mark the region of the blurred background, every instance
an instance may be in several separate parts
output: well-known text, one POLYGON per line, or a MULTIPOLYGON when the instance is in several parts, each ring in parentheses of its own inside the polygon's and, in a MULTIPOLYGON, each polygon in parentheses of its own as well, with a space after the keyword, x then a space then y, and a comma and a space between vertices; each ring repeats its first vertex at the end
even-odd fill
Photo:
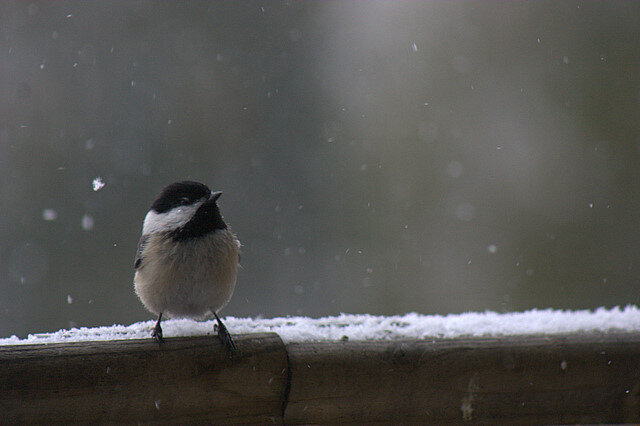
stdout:
POLYGON ((429 315, 490 310, 503 312, 539 308, 580 309, 640 303, 640 2, 491 2, 351 2, 1 1, 0 10, 0 337, 82 326, 124 324, 151 319, 132 291, 133 261, 144 215, 158 192, 173 180, 194 179, 222 192, 221 211, 243 243, 242 267, 234 297, 222 315, 244 316, 329 315, 341 313, 399 314, 413 311, 429 315))

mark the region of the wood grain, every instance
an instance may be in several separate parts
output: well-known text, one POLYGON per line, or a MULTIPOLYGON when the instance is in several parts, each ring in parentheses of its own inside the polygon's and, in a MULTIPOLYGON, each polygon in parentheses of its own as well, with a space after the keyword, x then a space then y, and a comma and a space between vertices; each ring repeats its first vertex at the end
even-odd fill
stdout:
POLYGON ((321 424, 334 423, 389 424, 529 423, 544 424, 599 423, 640 423, 640 333, 579 334, 562 336, 523 336, 519 337, 357 342, 343 341, 292 343, 285 345, 276 334, 234 335, 240 351, 232 360, 215 336, 171 338, 160 348, 152 339, 100 342, 0 347, 0 424, 21 423, 256 423, 321 424))
POLYGON ((56 422, 61 423, 146 422, 281 423, 283 404, 288 377, 286 348, 277 334, 234 335, 239 350, 233 359, 215 336, 180 338, 168 338, 161 347, 151 339, 0 347, 0 423, 56 422))
POLYGON ((530 336, 486 339, 478 338, 425 341, 304 343, 288 344, 292 383, 284 422, 291 424, 318 423, 496 423, 611 423, 640 421, 640 334, 612 335, 608 334, 547 337, 530 336))

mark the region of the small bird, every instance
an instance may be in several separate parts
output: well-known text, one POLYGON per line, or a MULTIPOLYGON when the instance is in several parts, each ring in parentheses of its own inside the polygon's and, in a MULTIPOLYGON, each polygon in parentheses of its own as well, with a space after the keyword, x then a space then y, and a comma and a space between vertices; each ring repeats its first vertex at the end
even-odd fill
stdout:
POLYGON ((217 321, 217 335, 232 354, 236 347, 227 329, 217 314, 229 301, 235 288, 241 243, 224 221, 217 204, 222 192, 213 192, 204 184, 192 181, 184 181, 171 184, 164 188, 152 205, 145 217, 135 259, 134 289, 146 309, 159 316, 151 334, 159 343, 163 342, 161 323, 162 317, 201 319, 213 314, 217 321))

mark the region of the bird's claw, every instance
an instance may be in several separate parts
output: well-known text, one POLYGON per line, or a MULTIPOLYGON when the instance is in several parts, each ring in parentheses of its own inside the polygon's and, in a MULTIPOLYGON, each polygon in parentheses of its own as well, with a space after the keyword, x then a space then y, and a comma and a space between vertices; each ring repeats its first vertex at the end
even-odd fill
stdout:
POLYGON ((160 344, 164 343, 162 327, 161 329, 159 322, 154 328, 151 333, 151 335, 158 344, 160 344))
POLYGON ((217 324, 214 324, 214 332, 216 332, 218 337, 221 341, 225 347, 226 347, 230 350, 232 357, 237 348, 237 347, 231 336, 231 335, 226 327, 216 315, 216 318, 218 322, 217 324))
POLYGON ((232 352, 236 350, 237 348, 230 334, 227 329, 224 325, 220 325, 222 326, 217 327, 217 332, 218 338, 222 341, 223 345, 229 348, 232 352))

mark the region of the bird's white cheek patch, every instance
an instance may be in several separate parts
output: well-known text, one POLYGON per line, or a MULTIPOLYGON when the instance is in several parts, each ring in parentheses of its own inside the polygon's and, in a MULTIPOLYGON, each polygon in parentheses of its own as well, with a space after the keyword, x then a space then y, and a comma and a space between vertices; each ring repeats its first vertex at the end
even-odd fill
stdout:
POLYGON ((186 224, 193 216, 202 203, 198 203, 193 205, 177 207, 165 213, 158 213, 151 210, 147 213, 143 223, 143 235, 145 235, 161 231, 172 231, 186 224))

